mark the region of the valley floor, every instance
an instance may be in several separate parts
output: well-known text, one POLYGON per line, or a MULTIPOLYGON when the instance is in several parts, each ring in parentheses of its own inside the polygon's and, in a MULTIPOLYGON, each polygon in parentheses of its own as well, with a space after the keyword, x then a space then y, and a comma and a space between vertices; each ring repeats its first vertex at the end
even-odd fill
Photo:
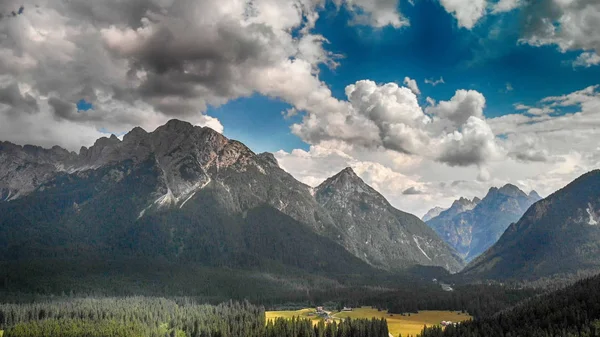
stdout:
MULTIPOLYGON (((380 311, 371 307, 356 308, 351 311, 333 312, 328 312, 331 318, 335 320, 341 320, 349 317, 353 319, 364 318, 368 319, 375 318, 386 318, 388 325, 388 329, 391 335, 395 337, 401 336, 405 337, 410 336, 416 336, 422 332, 424 326, 432 327, 431 326, 439 325, 442 321, 461 322, 473 318, 467 314, 454 311, 420 311, 419 313, 403 314, 391 314, 386 311, 380 311)), ((266 320, 274 319, 279 317, 290 318, 297 316, 304 318, 310 318, 316 324, 322 319, 316 315, 316 310, 312 308, 307 308, 295 311, 266 311, 266 320)))

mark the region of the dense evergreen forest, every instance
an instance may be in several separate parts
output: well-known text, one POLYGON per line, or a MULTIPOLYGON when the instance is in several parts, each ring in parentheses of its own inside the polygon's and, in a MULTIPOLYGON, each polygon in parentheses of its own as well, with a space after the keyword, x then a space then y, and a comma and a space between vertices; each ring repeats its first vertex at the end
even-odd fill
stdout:
POLYGON ((0 304, 0 329, 5 329, 4 337, 109 337, 185 337, 235 337, 239 336, 256 337, 388 337, 387 322, 383 319, 372 319, 346 320, 339 323, 326 324, 322 322, 315 326, 307 319, 282 319, 266 322, 263 307, 255 306, 245 302, 230 302, 218 305, 201 305, 188 298, 172 300, 162 298, 130 297, 129 298, 77 299, 28 304, 0 304))
POLYGON ((428 328, 423 331, 422 337, 502 337, 535 336, 545 337, 556 336, 569 336, 592 337, 600 336, 600 276, 596 276, 578 282, 570 287, 542 296, 534 298, 525 302, 511 310, 501 312, 491 317, 475 320, 454 326, 450 326, 443 330, 436 327, 428 328))

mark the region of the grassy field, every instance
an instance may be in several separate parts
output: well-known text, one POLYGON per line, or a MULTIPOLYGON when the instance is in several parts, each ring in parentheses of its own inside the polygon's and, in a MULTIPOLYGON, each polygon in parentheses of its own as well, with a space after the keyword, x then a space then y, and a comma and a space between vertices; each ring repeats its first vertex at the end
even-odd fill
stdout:
MULTIPOLYGON (((442 321, 448 321, 457 322, 472 319, 469 315, 460 313, 453 311, 422 311, 417 314, 412 314, 403 316, 398 314, 389 314, 384 311, 379 311, 370 307, 357 308, 350 312, 331 313, 333 318, 342 319, 349 317, 352 318, 387 318, 389 332, 395 337, 402 336, 402 337, 415 336, 421 332, 424 325, 430 326, 437 325, 442 321)), ((314 322, 318 322, 320 318, 313 316, 308 316, 308 312, 314 312, 314 309, 304 309, 296 311, 271 311, 266 313, 267 320, 279 317, 289 318, 296 316, 311 318, 314 322)))
POLYGON ((302 318, 310 318, 314 324, 318 323, 321 318, 320 318, 314 314, 316 312, 315 309, 303 309, 295 311, 266 311, 266 321, 281 317, 289 319, 298 316, 302 318), (308 314, 312 313, 312 315, 308 314))

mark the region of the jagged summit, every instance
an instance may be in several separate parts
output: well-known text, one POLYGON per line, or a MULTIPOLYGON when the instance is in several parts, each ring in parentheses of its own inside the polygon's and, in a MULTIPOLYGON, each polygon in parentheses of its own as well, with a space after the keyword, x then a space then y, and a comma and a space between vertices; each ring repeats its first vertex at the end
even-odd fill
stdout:
POLYGON ((528 196, 533 199, 542 199, 542 197, 534 190, 532 190, 529 194, 528 196))
POLYGON ((277 160, 273 154, 269 152, 264 152, 257 155, 260 157, 271 164, 275 166, 279 167, 279 164, 277 160))
POLYGON ((353 168, 349 166, 345 168, 338 174, 346 174, 348 175, 357 177, 357 175, 353 169, 351 169, 353 168))
POLYGON ((526 196, 528 195, 516 186, 512 184, 509 183, 498 189, 498 192, 506 195, 515 196, 526 196))
MULTIPOLYGON (((77 233, 65 232, 69 239, 77 243, 76 235, 84 235, 83 242, 98 240, 96 233, 128 233, 130 242, 136 242, 142 246, 168 246, 169 253, 195 260, 206 259, 205 248, 214 248, 208 244, 221 239, 230 252, 238 252, 249 239, 264 237, 256 233, 271 218, 278 229, 263 227, 264 231, 276 235, 294 230, 311 233, 328 240, 327 247, 340 245, 356 258, 383 269, 398 270, 419 264, 444 267, 454 272, 463 267, 459 257, 417 217, 393 208, 383 196, 360 179, 351 168, 346 168, 314 189, 300 182, 279 167, 273 153, 256 154, 241 142, 229 139, 214 130, 177 120, 172 120, 151 132, 135 127, 120 140, 115 136, 103 137, 78 154, 31 147, 31 151, 25 151, 23 147, 2 143, 0 147, 0 206, 14 209, 15 219, 19 217, 20 206, 29 207, 30 202, 50 207, 60 204, 59 212, 42 212, 62 215, 57 219, 28 220, 27 224, 33 226, 50 223, 57 226, 69 221, 69 228, 77 228, 77 233), (248 235, 239 227, 252 219, 252 212, 261 207, 261 215, 247 224, 248 235), (155 237, 158 241, 146 241, 147 237, 155 237), (95 240, 84 237, 89 233, 95 240)), ((223 252, 219 246, 211 256, 220 257, 223 252)), ((108 242, 114 242, 115 238, 107 238, 108 242)), ((271 245, 260 244, 261 249, 271 245)))
POLYGON ((426 222, 427 221, 440 215, 440 213, 446 210, 446 208, 436 206, 428 211, 421 219, 426 222))
POLYGON ((513 184, 507 184, 499 188, 491 187, 483 199, 475 198, 471 200, 461 198, 455 201, 451 208, 428 220, 427 223, 448 243, 453 247, 468 261, 476 257, 496 242, 509 225, 519 219, 529 206, 541 198, 535 193, 528 195, 513 184))
POLYGON ((600 171, 596 170, 587 173, 576 179, 565 187, 529 207, 523 216, 506 230, 498 242, 468 266, 465 270, 466 274, 486 279, 506 279, 523 277, 533 279, 567 272, 574 273, 600 269, 600 197, 600 171))
POLYGON ((341 187, 346 186, 346 188, 351 187, 360 187, 364 188, 371 189, 355 172, 351 167, 347 167, 342 170, 333 176, 327 179, 321 184, 316 189, 321 189, 327 187, 327 186, 338 185, 341 187))
POLYGON ((330 212, 334 220, 340 227, 345 246, 357 256, 375 266, 391 266, 395 268, 401 268, 412 264, 433 265, 442 266, 453 272, 457 271, 462 267, 462 262, 448 246, 441 240, 417 217, 394 208, 382 195, 358 177, 352 168, 347 167, 318 186, 315 190, 315 195, 317 202, 330 212))

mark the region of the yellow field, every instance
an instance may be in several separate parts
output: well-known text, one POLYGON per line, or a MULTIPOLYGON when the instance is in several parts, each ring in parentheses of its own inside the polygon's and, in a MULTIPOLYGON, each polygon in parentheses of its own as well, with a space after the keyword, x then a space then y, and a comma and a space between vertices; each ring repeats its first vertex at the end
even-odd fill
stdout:
POLYGON ((293 317, 309 318, 313 321, 314 325, 322 319, 315 315, 315 309, 302 309, 295 311, 268 311, 264 314, 266 314, 266 321, 271 320, 279 317, 284 318, 290 319, 293 317), (313 313, 313 316, 309 315, 309 313, 313 313))
MULTIPOLYGON (((387 318, 389 332, 395 337, 401 336, 403 337, 420 335, 424 325, 430 326, 437 325, 442 321, 447 321, 458 322, 471 319, 471 316, 453 311, 422 311, 417 314, 402 316, 398 314, 389 314, 384 311, 379 311, 370 307, 357 308, 350 312, 331 313, 332 318, 342 319, 347 317, 354 318, 387 318)), ((308 312, 314 312, 314 309, 303 309, 296 311, 271 311, 266 313, 267 320, 279 317, 289 318, 296 316, 311 318, 315 323, 319 321, 319 317, 308 316, 308 312)))

